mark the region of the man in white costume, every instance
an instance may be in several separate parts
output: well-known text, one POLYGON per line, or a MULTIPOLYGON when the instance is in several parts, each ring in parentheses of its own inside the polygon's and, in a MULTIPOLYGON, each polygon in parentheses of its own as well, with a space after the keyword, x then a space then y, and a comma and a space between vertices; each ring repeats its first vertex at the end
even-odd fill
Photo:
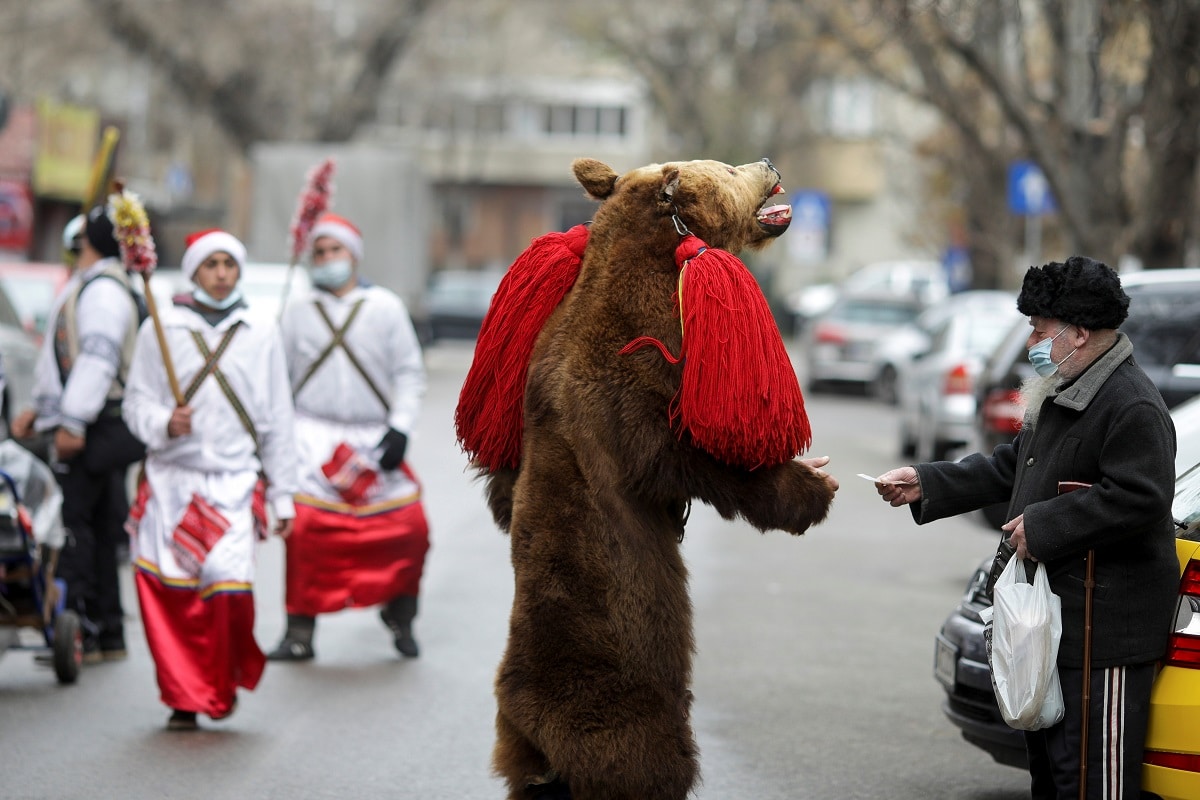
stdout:
POLYGON ((346 608, 382 605, 381 618, 392 633, 394 646, 406 658, 416 657, 419 651, 412 632, 422 571, 430 541, 417 478, 403 461, 426 385, 421 350, 411 321, 400 297, 381 287, 363 285, 356 272, 363 255, 363 237, 354 224, 339 216, 327 213, 316 222, 311 235, 311 295, 286 307, 281 323, 296 411, 296 440, 300 463, 295 530, 287 542, 286 589, 287 631, 269 659, 298 662, 315 657, 312 643, 316 616, 346 608))
POLYGON ((84 661, 125 659, 126 651, 116 552, 123 538, 122 523, 128 510, 125 482, 126 467, 142 457, 142 449, 121 425, 121 398, 136 334, 140 311, 129 284, 107 208, 99 205, 70 225, 72 247, 79 230, 76 268, 54 303, 34 372, 34 409, 23 410, 13 422, 12 434, 22 440, 36 432, 52 438, 53 468, 63 492, 62 516, 69 535, 59 560, 58 575, 67 584, 66 604, 84 620, 84 661), (116 446, 111 434, 124 435, 124 446, 116 446))
POLYGON ((266 662, 253 634, 254 616, 253 586, 256 540, 267 535, 260 479, 265 477, 265 500, 277 519, 276 532, 285 537, 291 532, 296 475, 292 407, 282 343, 275 325, 249 315, 237 284, 246 261, 245 246, 227 231, 209 230, 190 235, 181 266, 194 285, 191 299, 166 310, 161 319, 169 352, 185 402, 180 406, 171 390, 152 320, 141 326, 126 391, 124 416, 131 429, 148 446, 145 473, 131 517, 135 578, 147 638, 156 666, 162 701, 173 710, 167 728, 194 731, 198 712, 220 720, 234 711, 237 688, 254 689, 266 662))

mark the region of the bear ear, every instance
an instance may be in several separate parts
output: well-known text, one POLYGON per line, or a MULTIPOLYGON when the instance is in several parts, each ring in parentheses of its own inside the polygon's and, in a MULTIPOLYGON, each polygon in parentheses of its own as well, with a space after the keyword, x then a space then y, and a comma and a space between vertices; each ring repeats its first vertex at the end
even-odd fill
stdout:
POLYGON ((580 158, 573 161, 572 168, 578 181, 590 196, 598 200, 604 200, 612 194, 618 175, 612 168, 600 161, 588 158, 580 158))
POLYGON ((663 177, 663 183, 661 197, 664 202, 673 202, 675 193, 679 187, 680 181, 680 172, 678 168, 670 168, 664 170, 663 177))

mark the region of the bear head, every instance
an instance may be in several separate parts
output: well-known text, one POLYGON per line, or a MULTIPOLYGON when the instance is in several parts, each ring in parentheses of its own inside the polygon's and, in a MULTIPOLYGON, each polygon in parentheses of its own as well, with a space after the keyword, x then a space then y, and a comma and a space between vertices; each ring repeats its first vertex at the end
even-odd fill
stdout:
POLYGON ((758 250, 784 232, 791 222, 791 206, 769 203, 772 198, 783 191, 779 173, 767 158, 737 167, 713 160, 696 160, 647 165, 620 175, 605 163, 588 157, 573 161, 574 175, 590 197, 603 202, 594 219, 593 234, 599 229, 611 228, 644 236, 653 232, 672 248, 683 233, 691 232, 710 246, 737 253, 744 249, 758 250))

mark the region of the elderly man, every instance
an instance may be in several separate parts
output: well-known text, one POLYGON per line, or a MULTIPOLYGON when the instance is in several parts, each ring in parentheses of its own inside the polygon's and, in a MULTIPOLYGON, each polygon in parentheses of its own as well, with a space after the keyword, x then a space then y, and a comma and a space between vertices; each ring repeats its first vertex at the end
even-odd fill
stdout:
POLYGON ((1095 587, 1092 619, 1087 797, 1139 797, 1142 755, 1155 662, 1164 652, 1176 601, 1178 577, 1171 512, 1174 477, 1175 431, 1161 394, 1136 363, 1131 341, 1117 329, 1126 317, 1129 301, 1114 270, 1090 258, 1078 256, 1027 270, 1017 308, 1030 317, 1029 358, 1039 375, 1022 387, 1027 409, 1023 427, 1012 443, 998 447, 991 455, 974 454, 956 463, 941 462, 898 468, 878 476, 877 491, 892 506, 908 504, 918 524, 1007 501, 1010 521, 1003 526, 1016 556, 1046 564, 1052 591, 1062 599, 1063 629, 1058 664, 1066 708, 1064 720, 1049 728, 1025 733, 1034 799, 1078 797, 1080 779, 1086 558, 1094 559, 1095 587), (1067 483, 1085 485, 1069 492, 1067 483))
POLYGON ((328 213, 315 224, 311 236, 311 296, 287 306, 281 322, 296 411, 296 434, 301 470, 295 531, 286 544, 286 633, 269 658, 280 661, 305 661, 315 657, 312 644, 316 616, 348 608, 381 605, 381 618, 391 632, 395 648, 407 659, 419 655, 411 625, 417 612, 419 583, 429 542, 419 483, 404 459, 426 385, 421 349, 402 299, 382 287, 364 285, 357 274, 364 247, 363 235, 350 220, 328 213))

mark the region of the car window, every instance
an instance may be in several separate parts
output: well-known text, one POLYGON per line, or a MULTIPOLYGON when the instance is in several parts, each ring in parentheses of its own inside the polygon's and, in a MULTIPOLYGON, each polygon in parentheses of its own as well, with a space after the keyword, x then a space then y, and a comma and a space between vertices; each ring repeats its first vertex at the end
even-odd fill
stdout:
POLYGON ((11 301, 6 288, 0 284, 0 324, 14 326, 20 328, 24 328, 20 316, 15 309, 11 301))
POLYGON ((965 348, 967 352, 977 354, 988 354, 993 351, 1010 329, 1007 318, 1001 318, 984 312, 972 318, 968 327, 965 348))
POLYGON ((917 317, 918 309, 911 306, 882 303, 848 302, 838 307, 831 313, 831 317, 848 322, 856 322, 887 325, 903 325, 911 322, 917 317))
POLYGON ((1145 366, 1170 366, 1182 360, 1188 363, 1195 363, 1195 355, 1200 346, 1200 285, 1193 283, 1157 284, 1130 288, 1127 293, 1130 297, 1129 317, 1120 327, 1134 343, 1137 360, 1145 366))
POLYGON ((1181 530, 1179 537, 1194 540, 1200 540, 1200 465, 1196 465, 1176 480, 1174 500, 1172 507, 1172 514, 1181 530))
POLYGON ((55 285, 51 281, 30 276, 8 275, 0 279, 0 283, 21 318, 29 323, 34 331, 43 333, 47 322, 47 318, 55 296, 55 285))

